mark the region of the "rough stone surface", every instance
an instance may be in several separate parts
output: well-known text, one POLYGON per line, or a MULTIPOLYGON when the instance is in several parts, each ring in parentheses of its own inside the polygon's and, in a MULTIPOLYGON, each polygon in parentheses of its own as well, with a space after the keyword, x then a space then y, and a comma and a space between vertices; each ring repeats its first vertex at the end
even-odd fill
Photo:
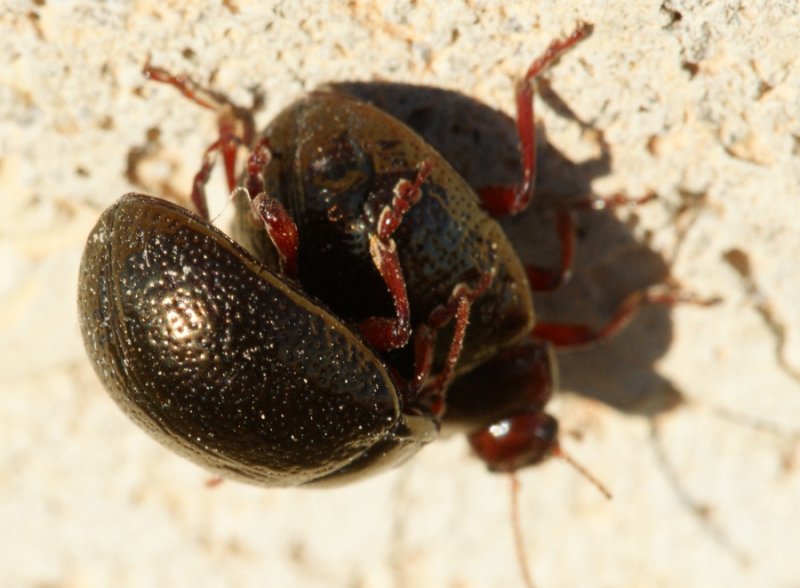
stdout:
MULTIPOLYGON (((540 300, 541 313, 566 320, 600 321, 629 289, 652 282, 667 266, 688 292, 724 298, 718 306, 646 310, 622 335, 595 349, 560 355, 564 389, 552 408, 568 432, 563 445, 609 485, 616 498, 608 503, 569 467, 557 462, 520 474, 525 551, 538 587, 800 587, 798 431, 800 420, 800 203, 800 10, 794 0, 695 2, 484 2, 478 1, 216 2, 9 0, 0 11, 0 415, 0 575, 4 586, 226 586, 473 587, 522 585, 510 529, 508 479, 486 473, 458 438, 435 443, 402 469, 350 487, 321 491, 253 488, 231 482, 207 489, 208 474, 164 450, 130 423, 103 392, 84 354, 76 319, 76 276, 83 241, 103 208, 131 189, 184 201, 202 150, 215 137, 214 116, 182 99, 173 89, 145 82, 140 71, 146 59, 204 82, 246 105, 262 92, 261 125, 294 98, 324 82, 386 80, 456 91, 513 116, 512 82, 547 44, 582 20, 595 23, 594 35, 550 71, 536 110, 544 139, 542 182, 554 194, 590 187, 599 193, 656 191, 657 200, 634 210, 582 214, 577 276, 565 295, 540 300)), ((485 127, 459 128, 463 144, 496 156, 514 144, 507 119, 494 113, 485 127)), ((217 176, 210 187, 216 211, 224 209, 224 187, 217 176)), ((527 236, 523 221, 513 220, 509 230, 527 236)))

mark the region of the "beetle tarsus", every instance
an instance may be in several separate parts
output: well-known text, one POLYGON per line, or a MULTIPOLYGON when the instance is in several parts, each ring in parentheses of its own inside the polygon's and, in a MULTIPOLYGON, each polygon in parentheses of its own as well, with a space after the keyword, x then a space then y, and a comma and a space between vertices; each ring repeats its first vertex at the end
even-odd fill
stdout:
POLYGON ((380 213, 377 228, 379 238, 388 239, 398 227, 403 217, 413 205, 417 203, 422 196, 421 186, 432 170, 432 163, 424 160, 420 165, 417 176, 413 182, 403 179, 397 182, 393 191, 394 195, 390 205, 385 206, 380 213))
POLYGON ((427 323, 431 328, 438 329, 442 327, 456 314, 461 298, 465 298, 472 302, 484 293, 490 287, 495 275, 496 271, 493 267, 491 271, 483 273, 473 288, 462 282, 456 285, 447 303, 439 306, 432 311, 428 319, 427 323))
POLYGON ((216 93, 203 88, 184 74, 175 75, 162 68, 151 65, 149 58, 147 62, 144 66, 142 72, 146 79, 171 85, 180 91, 183 96, 194 102, 204 108, 215 111, 219 110, 223 104, 216 93))
POLYGON ((251 144, 255 136, 255 124, 252 109, 240 106, 221 93, 207 88, 197 83, 185 74, 173 74, 165 69, 152 65, 148 60, 143 67, 142 72, 146 79, 170 85, 179 90, 183 96, 194 102, 202 107, 215 112, 219 115, 226 115, 231 119, 239 122, 242 128, 241 139, 246 144, 251 144))

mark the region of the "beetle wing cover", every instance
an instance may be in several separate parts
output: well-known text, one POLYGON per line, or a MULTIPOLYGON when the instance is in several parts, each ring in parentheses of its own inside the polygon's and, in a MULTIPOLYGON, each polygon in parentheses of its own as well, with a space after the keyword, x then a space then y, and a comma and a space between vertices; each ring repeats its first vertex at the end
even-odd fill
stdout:
POLYGON ((249 254, 210 224, 179 207, 159 199, 134 194, 125 196, 103 214, 89 238, 81 266, 79 305, 85 345, 106 388, 126 413, 162 443, 215 472, 264 485, 294 485, 312 481, 341 469, 390 433, 400 420, 396 388, 381 362, 352 331, 318 304, 258 264, 249 254))

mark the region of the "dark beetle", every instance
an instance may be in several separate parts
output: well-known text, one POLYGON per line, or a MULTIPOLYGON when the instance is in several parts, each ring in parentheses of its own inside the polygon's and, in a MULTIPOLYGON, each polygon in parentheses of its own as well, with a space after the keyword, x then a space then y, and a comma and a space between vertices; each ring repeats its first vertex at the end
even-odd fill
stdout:
MULTIPOLYGON (((595 333, 575 326, 535 325, 530 286, 551 287, 568 273, 572 246, 565 238, 562 266, 554 272, 526 271, 498 224, 483 210, 479 197, 428 144, 401 123, 366 103, 321 90, 291 105, 258 137, 246 128, 243 142, 252 150, 248 166, 236 195, 238 215, 233 240, 208 223, 202 189, 212 161, 207 158, 193 193, 201 216, 159 199, 129 193, 104 212, 89 237, 80 269, 79 306, 84 343, 101 380, 122 409, 160 442, 220 475, 265 485, 339 483, 401 462, 435 438, 443 420, 470 433, 473 447, 491 469, 510 471, 558 452, 556 421, 542 411, 554 388, 554 366, 548 340, 558 344, 581 343, 609 334, 615 325, 595 333)), ((532 191, 534 156, 532 82, 537 73, 590 31, 585 25, 536 60, 517 90, 525 179, 520 188, 491 188, 482 194, 485 207, 513 212, 525 207, 532 191)), ((213 147, 228 155, 235 144, 230 135, 231 118, 221 114, 221 138, 213 147)), ((189 83, 150 67, 149 73, 185 89, 189 83)), ((570 229, 568 212, 558 215, 561 237, 570 229)), ((194 99, 203 104, 210 95, 194 88, 194 99)), ((226 157, 230 184, 234 168, 226 157)))

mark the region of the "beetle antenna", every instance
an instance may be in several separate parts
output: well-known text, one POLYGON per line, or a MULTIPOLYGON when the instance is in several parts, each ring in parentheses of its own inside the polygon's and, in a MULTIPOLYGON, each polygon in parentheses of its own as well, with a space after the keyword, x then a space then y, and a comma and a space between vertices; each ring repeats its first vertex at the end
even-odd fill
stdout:
POLYGON ((528 558, 526 557, 523 532, 520 520, 519 497, 520 483, 516 473, 512 471, 509 474, 511 496, 510 494, 511 520, 516 554, 522 577, 524 583, 527 588, 535 588, 530 569, 528 558))
POLYGON ((584 466, 578 462, 558 445, 556 445, 551 451, 551 455, 562 459, 568 463, 582 475, 586 479, 591 483, 609 500, 613 498, 612 494, 605 485, 584 466))
MULTIPOLYGON (((531 573, 528 559, 526 555, 524 536, 521 523, 519 497, 520 483, 516 471, 510 471, 509 475, 510 481, 510 497, 511 519, 516 554, 525 588, 535 588, 531 573)), ((604 484, 557 444, 551 449, 551 455, 563 459, 568 463, 590 482, 608 499, 612 499, 612 494, 604 484)))

